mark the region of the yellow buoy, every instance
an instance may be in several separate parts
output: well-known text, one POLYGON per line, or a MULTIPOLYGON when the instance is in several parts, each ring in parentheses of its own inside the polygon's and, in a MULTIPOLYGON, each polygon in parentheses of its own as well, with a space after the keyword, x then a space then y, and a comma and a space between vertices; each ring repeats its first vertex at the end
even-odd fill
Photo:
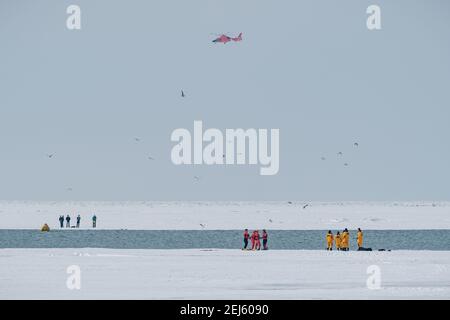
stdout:
POLYGON ((49 226, 47 225, 49 224, 44 224, 41 229, 42 232, 49 232, 50 230, 49 226))

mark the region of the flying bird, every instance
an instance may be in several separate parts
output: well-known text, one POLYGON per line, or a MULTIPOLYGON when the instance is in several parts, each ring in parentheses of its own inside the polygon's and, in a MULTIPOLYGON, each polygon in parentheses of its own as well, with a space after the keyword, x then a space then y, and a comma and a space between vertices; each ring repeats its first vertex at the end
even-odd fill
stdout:
POLYGON ((349 166, 349 164, 348 163, 344 163, 344 166, 349 166))
POLYGON ((308 204, 307 204, 303 206, 303 209, 305 209, 310 205, 308 204))
POLYGON ((354 144, 355 147, 358 147, 359 145, 358 141, 357 143, 356 141, 354 144))
POLYGON ((271 219, 269 219, 269 222, 272 223, 274 221, 271 219))
POLYGON ((322 161, 326 160, 326 158, 322 156, 321 159, 322 161))
POLYGON ((338 156, 342 156, 343 154, 343 152, 338 152, 337 154, 338 156))
POLYGON ((140 142, 142 140, 140 138, 136 137, 134 139, 136 142, 140 142))
POLYGON ((148 159, 153 161, 154 160, 155 160, 153 157, 149 156, 148 159))
POLYGON ((200 179, 198 176, 194 176, 194 180, 197 181, 201 180, 200 179))
POLYGON ((47 154, 47 156, 49 159, 53 158, 54 154, 47 154))
POLYGON ((203 228, 207 227, 206 226, 206 225, 200 223, 199 225, 203 228))

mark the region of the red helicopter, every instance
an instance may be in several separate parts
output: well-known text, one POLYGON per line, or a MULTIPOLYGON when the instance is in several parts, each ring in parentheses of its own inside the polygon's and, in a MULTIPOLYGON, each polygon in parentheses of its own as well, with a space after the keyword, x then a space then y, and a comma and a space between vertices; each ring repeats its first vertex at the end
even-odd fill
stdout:
POLYGON ((242 41, 242 33, 241 33, 237 36, 239 37, 230 37, 224 34, 221 35, 217 38, 212 41, 214 43, 221 43, 225 44, 228 42, 233 41, 237 42, 242 41))

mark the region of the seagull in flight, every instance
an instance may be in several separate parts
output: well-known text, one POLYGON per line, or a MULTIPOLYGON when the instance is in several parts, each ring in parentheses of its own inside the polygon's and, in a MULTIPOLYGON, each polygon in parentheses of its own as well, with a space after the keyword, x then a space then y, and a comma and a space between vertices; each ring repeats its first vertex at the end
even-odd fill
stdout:
POLYGON ((343 152, 338 152, 337 154, 338 156, 342 156, 343 154, 343 152))
POLYGON ((310 205, 308 204, 307 204, 303 206, 303 209, 305 209, 310 205))
POLYGON ((136 142, 140 142, 142 140, 140 138, 136 137, 134 139, 136 142))
POLYGON ((200 177, 196 176, 194 176, 194 180, 196 181, 199 181, 200 179, 200 177))
POLYGON ((200 223, 199 225, 203 228, 207 227, 206 226, 206 225, 200 223))
POLYGON ((152 156, 148 156, 148 160, 153 160, 151 161, 155 160, 152 156))
POLYGON ((348 163, 344 163, 344 167, 345 165, 346 167, 350 165, 348 163))
POLYGON ((47 156, 49 159, 53 158, 54 154, 47 154, 47 156))

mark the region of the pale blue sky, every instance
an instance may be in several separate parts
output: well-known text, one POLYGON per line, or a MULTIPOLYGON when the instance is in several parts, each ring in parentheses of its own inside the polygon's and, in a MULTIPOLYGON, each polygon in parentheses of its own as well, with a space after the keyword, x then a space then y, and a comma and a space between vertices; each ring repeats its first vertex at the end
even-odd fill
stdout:
POLYGON ((450 3, 444 0, 348 1, 321 0, 297 1, 239 0, 215 1, 76 0, 66 1, 0 0, 0 199, 35 200, 425 200, 450 200, 450 85, 450 3), (174 166, 170 161, 171 131, 181 127, 192 129, 193 120, 203 120, 205 126, 217 128, 280 128, 280 173, 275 176, 259 176, 259 166, 229 167, 174 166), (66 30, 66 6, 77 3, 82 8, 82 31, 66 30), (382 31, 367 31, 365 9, 371 4, 381 5, 382 31), (243 32, 244 42, 224 45, 210 43, 216 32, 234 35, 243 32), (180 96, 181 88, 188 94, 184 100, 180 96), (345 154, 342 160, 336 156, 338 150, 345 154), (55 153, 55 158, 47 159, 46 153, 55 153), (355 140, 360 143, 359 149, 352 146, 355 140), (200 182, 194 182, 193 176, 201 176, 200 182), (157 160, 148 161, 149 154, 157 160))

